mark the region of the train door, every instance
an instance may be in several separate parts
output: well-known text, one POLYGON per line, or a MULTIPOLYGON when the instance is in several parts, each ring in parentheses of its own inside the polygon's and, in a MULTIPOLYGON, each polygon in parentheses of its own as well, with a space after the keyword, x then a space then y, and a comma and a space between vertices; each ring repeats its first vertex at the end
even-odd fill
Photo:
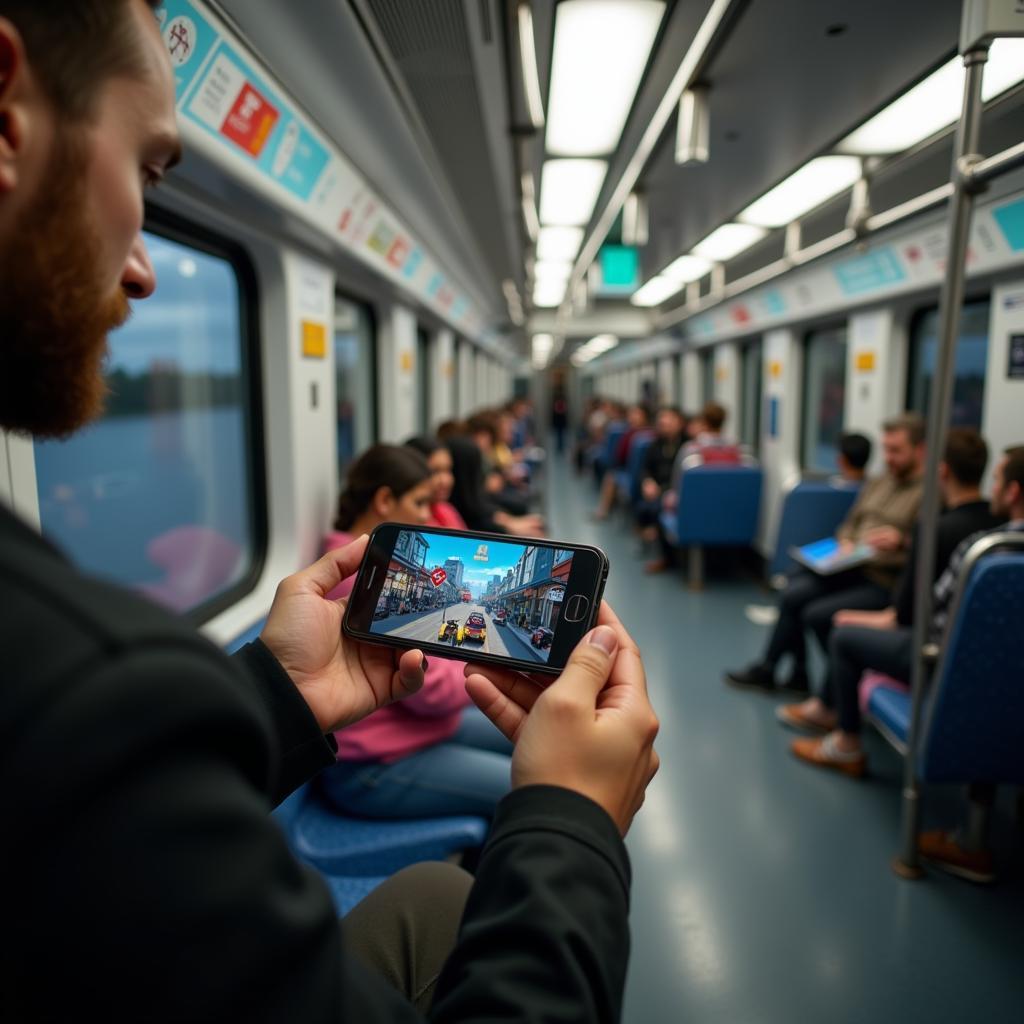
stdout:
POLYGON ((375 321, 371 306, 337 294, 335 301, 334 343, 337 415, 337 443, 339 480, 343 479, 349 463, 375 441, 376 398, 375 321))
POLYGON ((802 436, 801 441, 801 458, 803 470, 812 474, 830 474, 836 472, 838 443, 843 430, 845 409, 847 354, 847 325, 843 324, 809 332, 805 339, 802 436))

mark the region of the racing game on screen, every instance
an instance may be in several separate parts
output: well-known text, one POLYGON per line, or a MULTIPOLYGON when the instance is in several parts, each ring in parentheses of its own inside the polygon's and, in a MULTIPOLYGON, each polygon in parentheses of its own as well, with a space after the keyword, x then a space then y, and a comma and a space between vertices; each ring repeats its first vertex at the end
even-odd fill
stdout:
POLYGON ((546 663, 561 614, 572 562, 572 551, 552 547, 480 540, 435 533, 429 530, 401 530, 390 558, 385 581, 374 614, 371 632, 422 642, 427 641, 464 648, 468 658, 475 651, 546 663))

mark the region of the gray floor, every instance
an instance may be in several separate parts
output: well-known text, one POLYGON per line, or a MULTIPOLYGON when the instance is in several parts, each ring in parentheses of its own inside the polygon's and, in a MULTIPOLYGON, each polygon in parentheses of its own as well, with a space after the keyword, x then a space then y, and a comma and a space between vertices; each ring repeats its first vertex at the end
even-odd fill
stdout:
MULTIPOLYGON (((1004 812, 997 829, 1000 882, 984 889, 932 872, 924 882, 902 883, 888 868, 897 833, 900 761, 877 736, 869 736, 870 779, 858 782, 803 766, 787 752, 788 735, 772 718, 776 698, 731 690, 721 684, 722 667, 743 665, 759 652, 767 630, 745 620, 745 604, 770 600, 755 583, 711 577, 703 594, 690 594, 680 573, 646 577, 640 571, 636 543, 620 518, 601 525, 590 522, 594 488, 567 471, 551 473, 549 509, 550 536, 600 545, 612 561, 607 595, 643 649, 651 690, 662 724, 658 745, 663 765, 628 839, 634 873, 632 920, 633 944, 624 1020, 631 1024, 912 1021, 962 1022, 1024 1019, 1024 874, 1021 831, 1004 812)), ((960 806, 953 791, 931 795, 925 823, 941 824, 960 806)))

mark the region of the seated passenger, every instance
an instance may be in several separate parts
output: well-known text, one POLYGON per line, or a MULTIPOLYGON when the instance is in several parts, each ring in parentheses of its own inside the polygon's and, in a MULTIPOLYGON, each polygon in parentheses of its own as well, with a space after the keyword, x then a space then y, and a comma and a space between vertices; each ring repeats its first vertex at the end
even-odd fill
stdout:
POLYGON ((470 530, 516 534, 526 536, 540 536, 543 532, 543 519, 537 515, 529 514, 520 516, 512 515, 498 507, 484 491, 483 461, 479 448, 467 437, 453 436, 445 443, 451 455, 454 480, 451 495, 452 503, 470 530))
POLYGON ((407 446, 417 451, 425 457, 430 470, 433 489, 428 525, 457 530, 466 530, 467 526, 459 512, 450 502, 454 481, 452 456, 448 449, 438 440, 430 437, 422 436, 411 438, 405 442, 407 446))
POLYGON ((704 457, 705 462, 727 462, 736 463, 740 461, 741 452, 736 442, 723 434, 723 428, 727 418, 727 410, 716 401, 708 401, 697 418, 697 422, 690 441, 683 446, 677 458, 677 473, 683 459, 697 453, 704 457))
POLYGON ((883 426, 883 447, 887 473, 866 482, 852 508, 837 532, 838 541, 851 548, 861 542, 875 547, 876 555, 863 567, 824 577, 804 569, 793 573, 781 596, 779 616, 761 660, 745 669, 727 672, 724 680, 731 685, 764 690, 775 689, 777 664, 789 654, 794 664, 785 688, 807 692, 808 686, 805 630, 810 630, 826 653, 833 614, 841 609, 884 609, 890 602, 890 594, 906 562, 907 552, 922 496, 922 472, 924 452, 924 422, 918 415, 908 414, 886 422, 883 426))
POLYGON ((529 494, 521 479, 513 479, 506 471, 507 462, 504 466, 503 462, 509 455, 499 439, 499 420, 495 413, 486 410, 475 413, 467 422, 468 435, 480 451, 483 462, 483 487, 492 502, 507 513, 516 516, 527 515, 529 508, 529 494))
POLYGON ((862 484, 866 477, 866 468, 872 454, 872 441, 863 434, 853 432, 841 434, 836 459, 838 471, 838 482, 842 484, 862 484))
POLYGON ((646 540, 654 540, 656 536, 656 525, 662 509, 662 497, 670 487, 673 467, 677 455, 684 441, 686 424, 679 408, 665 406, 658 411, 655 422, 655 438, 645 453, 641 494, 641 500, 636 509, 636 520, 646 540))
MULTIPOLYGON (((822 694, 798 703, 779 707, 776 713, 781 723, 793 727, 825 732, 835 729, 838 722, 836 710, 836 686, 848 684, 853 671, 846 659, 847 648, 864 653, 868 658, 873 650, 886 647, 896 631, 909 630, 913 623, 918 535, 915 527, 909 559, 893 593, 892 605, 880 611, 843 609, 835 613, 829 646, 830 668, 822 694)), ((939 481, 945 510, 938 521, 934 583, 945 569, 958 545, 966 538, 982 531, 993 529, 1003 521, 982 497, 980 487, 988 459, 988 449, 984 440, 974 428, 956 427, 950 429, 939 471, 939 481)), ((854 696, 860 675, 859 670, 854 677, 854 696)), ((903 671, 888 674, 903 678, 903 671)))
MULTIPOLYGON (((457 814, 493 815, 497 802, 509 791, 512 745, 471 703, 465 691, 464 662, 435 657, 427 669, 422 690, 336 733, 339 763, 322 773, 323 792, 343 813, 372 818, 410 818, 457 814)), ((421 527, 428 524, 433 487, 430 469, 422 455, 411 448, 377 445, 365 452, 350 468, 345 488, 339 498, 336 528, 326 539, 326 550, 342 547, 386 521, 421 527)), ((418 612, 423 625, 423 639, 434 639, 441 613, 432 607, 431 596, 407 598, 406 609, 418 612)), ((326 596, 332 600, 348 596, 355 578, 350 576, 326 596)))
POLYGON ((640 435, 648 431, 650 420, 647 408, 643 405, 637 404, 628 408, 626 418, 628 428, 618 443, 613 459, 613 464, 605 474, 601 486, 601 492, 598 505, 593 515, 594 519, 600 521, 607 518, 618 496, 615 472, 626 467, 633 441, 640 435))
MULTIPOLYGON (((867 668, 879 671, 908 684, 912 678, 913 638, 905 604, 888 611, 870 626, 852 612, 839 614, 831 645, 836 710, 834 719, 823 716, 807 717, 805 722, 833 729, 823 739, 794 740, 791 750, 801 761, 860 777, 867 769, 860 738, 861 721, 858 692, 861 675, 867 668)), ((940 644, 965 556, 973 544, 988 532, 1024 531, 1024 445, 1008 448, 994 471, 990 517, 1009 522, 972 533, 959 542, 933 588, 933 610, 929 641, 940 644)), ((975 881, 992 881, 992 859, 985 835, 974 832, 961 835, 937 831, 925 832, 917 838, 920 855, 936 866, 975 881)), ((986 518, 975 500, 968 499, 942 516, 940 531, 940 553, 966 524, 986 518)), ((991 784, 973 784, 971 798, 990 804, 995 796, 991 784)), ((944 490, 949 489, 949 470, 944 478, 944 490)))

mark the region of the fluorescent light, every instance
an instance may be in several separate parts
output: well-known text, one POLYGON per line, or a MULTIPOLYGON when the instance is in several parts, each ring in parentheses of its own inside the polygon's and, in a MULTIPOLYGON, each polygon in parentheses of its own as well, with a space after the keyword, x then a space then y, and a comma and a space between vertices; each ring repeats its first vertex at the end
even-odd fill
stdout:
POLYGON ((544 112, 537 64, 531 7, 529 2, 520 2, 517 11, 520 57, 526 103, 532 128, 538 129, 544 126, 544 112))
POLYGON ((832 156, 814 158, 741 212, 738 219, 745 223, 771 228, 785 226, 852 186, 861 175, 861 162, 857 156, 832 156))
POLYGON ((607 168, 605 161, 585 159, 557 159, 544 162, 542 173, 540 218, 543 225, 568 226, 582 226, 589 223, 607 168))
POLYGON ((526 172, 521 175, 521 204, 524 223, 530 242, 536 241, 540 227, 536 202, 535 184, 532 173, 526 172))
POLYGON ((750 224, 728 223, 718 228, 702 241, 693 247, 693 253, 712 262, 727 262, 765 237, 768 233, 765 229, 750 224))
POLYGON ((564 299, 567 288, 567 281, 549 281, 539 281, 535 284, 533 294, 533 305, 540 307, 558 307, 564 299))
MULTIPOLYGON (((965 73, 961 57, 955 57, 898 98, 844 139, 837 148, 843 152, 866 155, 896 153, 909 148, 953 124, 961 115, 965 73)), ((1003 38, 993 41, 983 75, 982 96, 986 102, 1024 80, 1024 39, 1003 38)))
POLYGON ((572 261, 556 261, 538 260, 535 265, 534 272, 534 279, 538 282, 546 282, 550 281, 563 283, 567 281, 572 271, 572 261))
POLYGON ((584 236, 583 228, 546 226, 541 228, 537 241, 536 252, 538 260, 574 260, 584 236))
POLYGON ((662 271, 661 275, 681 284, 686 284, 698 280, 710 272, 712 264, 708 259, 698 256, 687 254, 680 257, 662 271))
POLYGON ((680 291, 682 285, 664 276, 656 276, 647 282, 632 295, 631 303, 640 306, 655 306, 660 304, 672 295, 680 291))
POLYGON ((658 0, 564 0, 555 7, 555 29, 545 151, 553 155, 578 156, 610 154, 616 149, 662 18, 664 4, 658 0))
POLYGON ((583 346, 588 350, 600 354, 618 346, 619 341, 618 337, 612 334, 603 334, 594 337, 583 346))

